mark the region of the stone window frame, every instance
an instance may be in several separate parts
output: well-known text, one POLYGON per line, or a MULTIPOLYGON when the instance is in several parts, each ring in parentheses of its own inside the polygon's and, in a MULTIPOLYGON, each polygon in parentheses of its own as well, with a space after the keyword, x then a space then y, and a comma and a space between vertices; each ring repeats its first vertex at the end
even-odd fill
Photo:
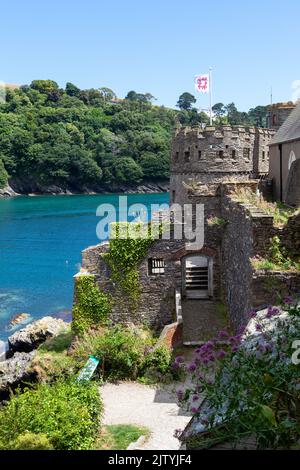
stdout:
POLYGON ((165 258, 151 257, 149 258, 148 259, 148 276, 160 276, 165 274, 166 265, 165 258))
POLYGON ((250 148, 248 147, 244 147, 243 150, 243 157, 246 161, 250 161, 250 148))
POLYGON ((189 162, 190 160, 190 149, 186 150, 184 152, 184 158, 185 162, 189 162))

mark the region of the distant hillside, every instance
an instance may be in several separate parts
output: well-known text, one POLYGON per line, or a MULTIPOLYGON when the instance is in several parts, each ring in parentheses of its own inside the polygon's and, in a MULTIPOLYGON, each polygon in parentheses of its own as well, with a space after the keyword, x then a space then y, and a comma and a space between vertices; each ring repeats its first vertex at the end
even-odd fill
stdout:
MULTIPOLYGON (((8 181, 15 190, 22 193, 44 192, 51 186, 73 191, 94 190, 114 190, 125 185, 135 185, 141 183, 166 180, 169 175, 169 158, 171 133, 176 122, 190 125, 208 121, 207 115, 196 111, 191 105, 195 100, 191 94, 183 93, 178 102, 179 111, 151 104, 154 98, 150 93, 143 94, 130 91, 124 99, 118 99, 112 90, 106 88, 83 90, 68 82, 64 90, 59 87, 56 82, 49 80, 36 80, 20 88, 6 87, 6 103, 0 105, 0 188, 5 186, 8 181)), ((218 102, 216 112, 219 120, 245 121, 249 121, 248 113, 238 113, 232 102, 228 111, 228 116, 224 116, 227 108, 218 102)))
POLYGON ((79 191, 87 187, 91 189, 107 188, 112 189, 121 185, 134 184, 149 180, 163 180, 168 178, 170 139, 176 112, 162 107, 152 106, 151 95, 139 95, 123 100, 118 100, 110 89, 100 89, 80 90, 69 82, 63 91, 54 81, 35 81, 29 86, 23 86, 18 89, 7 88, 6 103, 0 106, 0 184, 2 188, 7 178, 15 189, 25 193, 39 191, 52 185, 79 191))

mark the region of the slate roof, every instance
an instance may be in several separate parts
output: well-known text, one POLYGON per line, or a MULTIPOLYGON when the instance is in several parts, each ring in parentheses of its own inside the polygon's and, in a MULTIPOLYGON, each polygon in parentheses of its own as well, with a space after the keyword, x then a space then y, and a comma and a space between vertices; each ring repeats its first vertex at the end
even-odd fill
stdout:
POLYGON ((270 145, 272 145, 300 139, 300 102, 291 113, 276 133, 271 141, 270 145))

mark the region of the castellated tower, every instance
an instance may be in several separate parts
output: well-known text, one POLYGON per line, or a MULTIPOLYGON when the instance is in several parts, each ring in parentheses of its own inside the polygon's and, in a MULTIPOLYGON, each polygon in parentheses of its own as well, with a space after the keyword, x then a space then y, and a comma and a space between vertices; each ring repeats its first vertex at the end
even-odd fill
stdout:
POLYGON ((188 202, 188 186, 195 184, 200 184, 204 190, 223 181, 258 179, 265 177, 268 173, 269 167, 269 143, 275 131, 268 129, 225 125, 220 127, 208 126, 204 129, 198 126, 179 128, 175 133, 172 144, 170 188, 171 203, 183 203, 188 202))

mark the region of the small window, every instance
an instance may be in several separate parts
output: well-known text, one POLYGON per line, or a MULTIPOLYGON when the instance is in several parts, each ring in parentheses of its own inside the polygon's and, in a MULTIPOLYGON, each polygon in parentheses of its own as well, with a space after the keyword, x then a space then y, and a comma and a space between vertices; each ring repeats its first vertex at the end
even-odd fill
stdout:
POLYGON ((179 152, 176 152, 175 155, 175 161, 178 161, 179 157, 179 152))
POLYGON ((165 260, 160 258, 150 258, 148 261, 148 269, 149 275, 165 274, 165 260))
POLYGON ((172 190, 172 202, 174 203, 176 195, 176 191, 174 190, 172 190))
POLYGON ((202 157, 202 152, 200 149, 198 152, 198 159, 200 160, 202 157))
POLYGON ((232 151, 232 159, 234 159, 235 161, 236 157, 236 151, 234 148, 232 151))
POLYGON ((224 152, 225 151, 221 150, 219 152, 219 158, 221 158, 221 160, 224 156, 224 152))
POLYGON ((250 158, 250 150, 249 148, 245 148, 244 147, 243 152, 244 159, 249 160, 250 158))
POLYGON ((262 161, 265 161, 265 151, 262 151, 262 161))
POLYGON ((185 160, 185 161, 189 161, 190 159, 190 151, 186 151, 184 152, 185 160))

